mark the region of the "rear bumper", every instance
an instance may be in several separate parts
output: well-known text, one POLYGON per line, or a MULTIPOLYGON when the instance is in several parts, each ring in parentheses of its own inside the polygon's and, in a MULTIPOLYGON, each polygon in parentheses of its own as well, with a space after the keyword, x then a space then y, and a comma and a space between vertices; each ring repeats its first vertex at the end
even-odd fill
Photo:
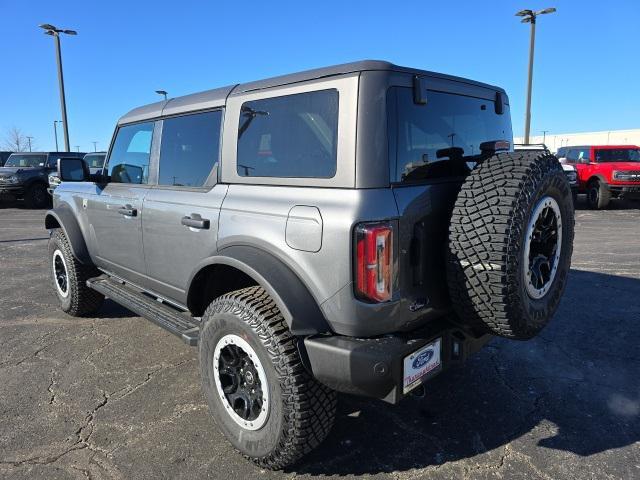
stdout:
POLYGON ((478 336, 442 320, 430 323, 427 327, 404 334, 391 335, 377 338, 360 338, 341 336, 323 336, 309 337, 304 340, 310 370, 318 381, 340 392, 376 398, 392 403, 398 403, 405 395, 403 391, 403 362, 405 357, 441 337, 441 367, 429 373, 422 378, 422 383, 448 367, 463 363, 467 357, 482 348, 493 336, 487 334, 478 336))

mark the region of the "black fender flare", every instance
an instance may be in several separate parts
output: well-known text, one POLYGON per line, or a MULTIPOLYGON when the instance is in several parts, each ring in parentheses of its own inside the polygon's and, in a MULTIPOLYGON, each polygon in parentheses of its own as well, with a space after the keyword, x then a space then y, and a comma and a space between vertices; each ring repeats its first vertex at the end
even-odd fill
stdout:
POLYGON ((209 257, 200 262, 191 275, 189 282, 189 290, 197 273, 204 268, 211 265, 221 264, 233 267, 241 271, 253 279, 258 285, 262 286, 275 302, 284 318, 292 334, 299 336, 330 332, 330 328, 315 299, 301 280, 289 267, 269 252, 255 247, 244 246, 230 246, 220 250, 216 256, 209 257))
POLYGON ((68 207, 62 205, 50 210, 48 210, 45 217, 45 229, 61 228, 69 241, 73 255, 81 264, 92 264, 84 236, 72 210, 68 207))
POLYGON ((597 180, 601 183, 608 187, 608 182, 606 178, 602 174, 598 173, 591 175, 586 183, 587 187, 595 180, 597 180))

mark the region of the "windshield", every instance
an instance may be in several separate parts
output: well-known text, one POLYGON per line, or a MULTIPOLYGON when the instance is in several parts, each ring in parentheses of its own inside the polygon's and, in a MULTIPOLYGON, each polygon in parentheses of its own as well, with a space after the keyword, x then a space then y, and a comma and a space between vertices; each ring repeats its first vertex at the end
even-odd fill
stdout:
POLYGON ((611 149, 604 149, 596 150, 596 162, 640 162, 640 149, 636 148, 615 148, 611 149))
POLYGON ((6 162, 5 167, 40 167, 45 165, 46 159, 46 155, 34 155, 12 154, 6 162))
POLYGON ((89 154, 84 157, 84 159, 87 164, 89 168, 102 168, 103 166, 106 154, 89 154))

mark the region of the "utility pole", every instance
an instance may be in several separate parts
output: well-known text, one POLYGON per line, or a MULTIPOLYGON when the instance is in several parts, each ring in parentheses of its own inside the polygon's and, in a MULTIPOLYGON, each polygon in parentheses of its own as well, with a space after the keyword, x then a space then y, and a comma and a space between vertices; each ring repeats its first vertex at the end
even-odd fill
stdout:
POLYGON ((80 153, 80 147, 79 146, 75 146, 75 147, 78 153, 79 151, 80 153))
POLYGON ((543 136, 543 142, 541 143, 545 144, 546 138, 546 133, 550 131, 547 130, 542 130, 543 136))
POLYGON ((44 29, 46 34, 54 37, 55 42, 58 76, 60 95, 62 119, 64 130, 65 151, 70 151, 69 144, 69 139, 67 115, 63 73, 60 40, 60 32, 69 35, 77 35, 77 32, 73 30, 59 29, 50 24, 42 24, 38 26, 44 29))
POLYGON ((97 150, 97 144, 98 142, 96 141, 91 142, 93 143, 94 147, 94 152, 98 151, 97 150))
POLYGON ((516 13, 516 15, 524 18, 520 21, 523 23, 531 23, 530 38, 529 58, 526 103, 525 121, 524 144, 528 145, 530 141, 531 100, 532 92, 532 82, 534 59, 535 36, 536 28, 536 19, 538 15, 547 14, 555 12, 557 8, 547 8, 539 11, 527 10, 522 10, 516 13))
POLYGON ((27 136, 28 144, 29 152, 33 151, 32 150, 31 141, 34 137, 30 136, 27 136))

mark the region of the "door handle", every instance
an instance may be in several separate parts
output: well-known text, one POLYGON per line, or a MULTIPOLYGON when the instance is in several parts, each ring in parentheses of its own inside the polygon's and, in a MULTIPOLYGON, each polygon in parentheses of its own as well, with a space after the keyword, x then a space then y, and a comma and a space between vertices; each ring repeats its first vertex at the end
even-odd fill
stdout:
POLYGON ((126 216, 133 217, 137 216, 137 209, 132 207, 131 205, 125 205, 117 210, 119 214, 126 216))
POLYGON ((210 225, 209 219, 204 219, 198 214, 191 214, 190 216, 186 216, 182 217, 181 222, 182 225, 192 228, 201 229, 209 229, 210 225))

